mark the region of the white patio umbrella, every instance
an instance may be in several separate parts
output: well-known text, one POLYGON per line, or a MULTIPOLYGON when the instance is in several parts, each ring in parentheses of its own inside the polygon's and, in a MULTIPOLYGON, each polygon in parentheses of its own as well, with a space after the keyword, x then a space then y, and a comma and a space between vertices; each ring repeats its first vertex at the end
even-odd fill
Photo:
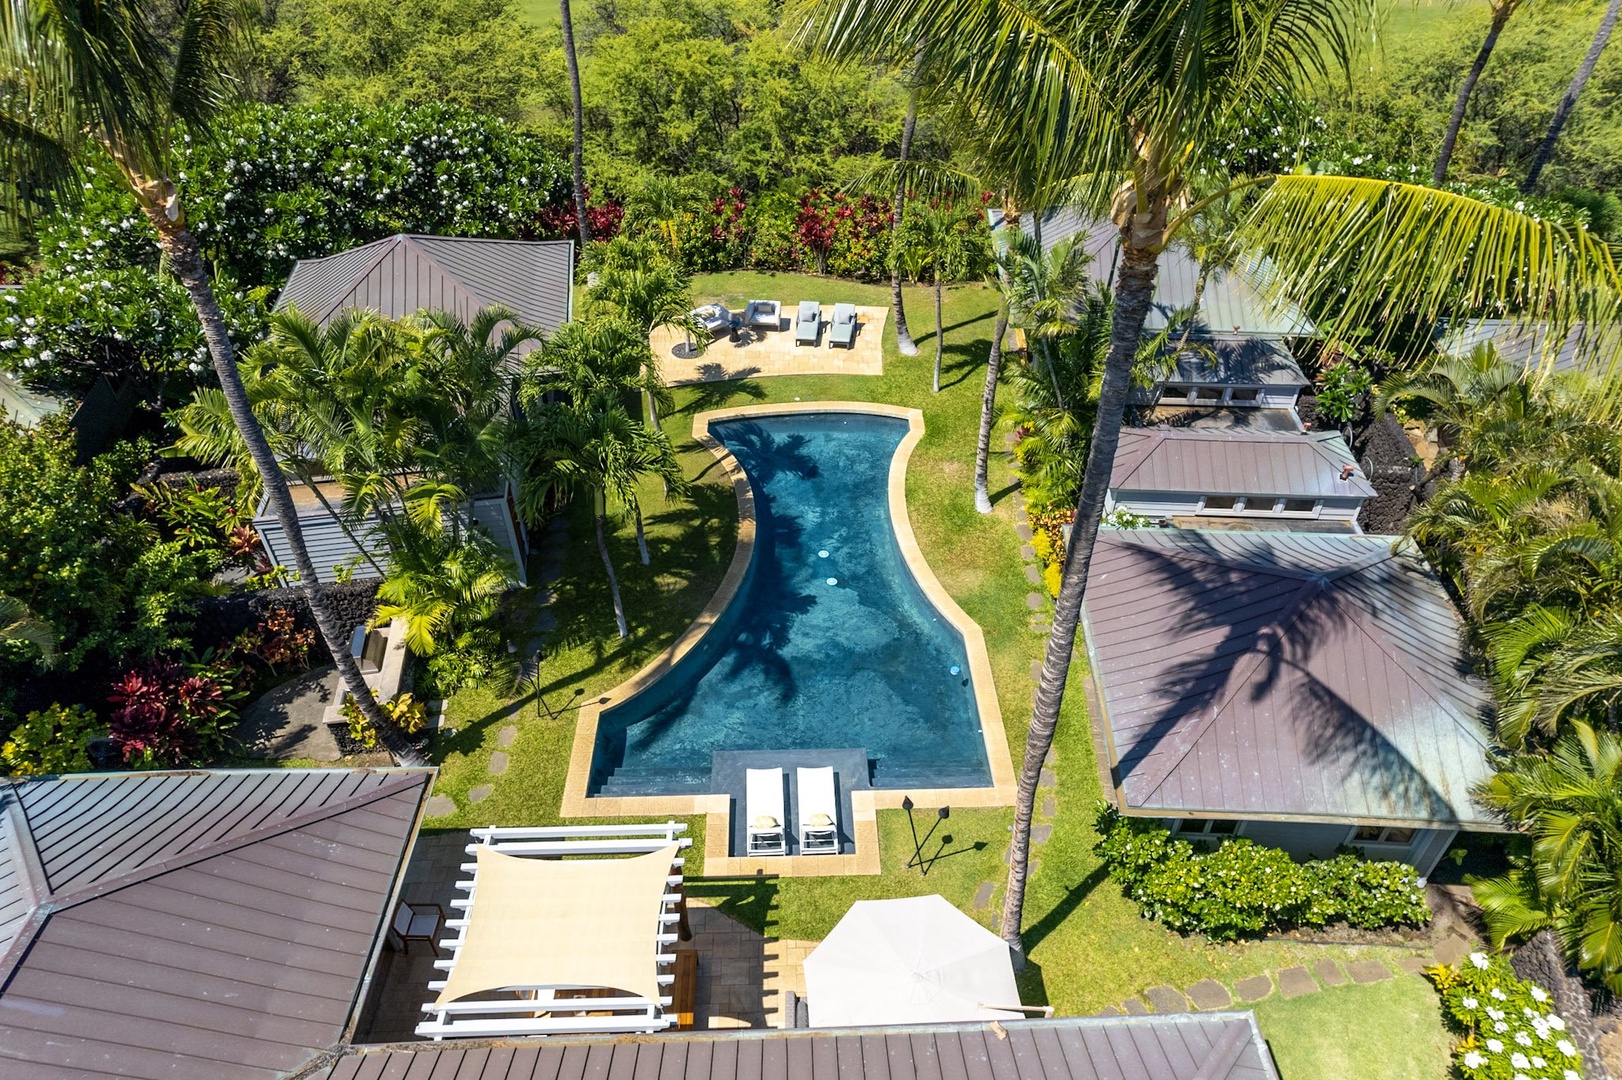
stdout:
POLYGON ((811 1027, 832 1027, 1020 1018, 1023 1014, 1010 1009, 1020 1003, 1007 944, 937 894, 914 898, 855 902, 833 931, 803 962, 811 1027))

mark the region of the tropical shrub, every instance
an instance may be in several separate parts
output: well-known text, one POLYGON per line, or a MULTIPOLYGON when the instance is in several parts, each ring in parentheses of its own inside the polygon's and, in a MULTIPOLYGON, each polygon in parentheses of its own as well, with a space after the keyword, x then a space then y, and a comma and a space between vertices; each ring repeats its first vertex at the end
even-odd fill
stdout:
POLYGON ((204 487, 194 483, 177 486, 162 483, 136 487, 151 512, 164 525, 171 538, 186 550, 206 552, 222 566, 252 567, 263 554, 257 535, 251 528, 252 516, 250 506, 243 497, 248 491, 247 485, 239 486, 237 499, 229 498, 219 487, 204 487))
POLYGON ((315 632, 311 629, 297 627, 294 613, 286 607, 271 607, 254 627, 242 632, 232 643, 233 650, 240 654, 262 661, 273 674, 282 667, 305 669, 308 665, 310 649, 314 646, 315 632))
POLYGON ((1124 818, 1113 807, 1103 806, 1097 822, 1101 838, 1094 849, 1114 879, 1141 908, 1143 915, 1182 933, 1200 933, 1217 940, 1231 940, 1294 927, 1320 927, 1338 922, 1370 930, 1395 925, 1424 925, 1431 917, 1415 869, 1400 863, 1365 861, 1348 850, 1331 859, 1297 863, 1283 852, 1236 837, 1212 849, 1177 838, 1154 820, 1124 818))
POLYGON ((238 687, 242 671, 233 665, 207 656, 187 663, 162 657, 123 674, 115 682, 108 700, 115 706, 107 727, 127 763, 138 770, 207 765, 228 746, 238 714, 236 706, 244 695, 238 687))
POLYGON ((88 771, 92 766, 87 749, 88 742, 105 734, 106 728, 92 711, 83 706, 54 704, 43 710, 31 711, 0 746, 0 759, 7 773, 14 776, 55 775, 88 771))
POLYGON ((1337 424, 1347 424, 1362 413, 1372 382, 1370 373, 1341 360, 1323 373, 1316 395, 1316 408, 1319 415, 1332 420, 1337 424))
POLYGON ((1426 975, 1436 987, 1450 1025, 1464 1034, 1454 1049, 1454 1063, 1465 1080, 1581 1080, 1583 1068, 1582 1056, 1567 1032, 1566 1023, 1549 1005, 1550 996, 1544 989, 1516 975, 1505 958, 1474 951, 1459 965, 1440 965, 1426 969, 1426 975))
MULTIPOLYGON (((425 728, 427 721, 427 708, 423 701, 415 699, 410 692, 402 692, 382 704, 383 712, 392 724, 407 736, 416 736, 425 728)), ((352 699, 346 698, 342 710, 348 725, 348 733, 352 742, 367 749, 376 749, 380 744, 380 736, 376 728, 362 713, 352 699)))

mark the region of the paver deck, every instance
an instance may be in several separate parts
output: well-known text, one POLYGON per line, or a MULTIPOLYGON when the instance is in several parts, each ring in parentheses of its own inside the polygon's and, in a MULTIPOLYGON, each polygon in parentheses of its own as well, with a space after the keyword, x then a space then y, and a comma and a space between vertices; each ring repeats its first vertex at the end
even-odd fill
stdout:
POLYGON ((816 345, 796 345, 792 319, 799 302, 782 302, 783 318, 778 331, 741 330, 735 343, 725 333, 714 340, 702 354, 689 356, 686 335, 667 328, 656 329, 649 338, 666 384, 673 385, 779 375, 839 374, 844 375, 880 375, 883 369, 882 342, 889 311, 887 307, 857 306, 858 329, 851 348, 832 346, 828 327, 834 305, 822 305, 823 329, 816 345))

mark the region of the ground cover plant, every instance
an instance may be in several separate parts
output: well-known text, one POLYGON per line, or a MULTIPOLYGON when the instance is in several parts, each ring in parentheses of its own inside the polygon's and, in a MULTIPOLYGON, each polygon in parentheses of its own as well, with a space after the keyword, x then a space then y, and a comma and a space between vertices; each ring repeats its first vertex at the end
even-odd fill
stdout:
POLYGON ((1441 965, 1428 969, 1450 1023, 1464 1035, 1454 1048, 1454 1063, 1465 1080, 1508 1080, 1521 1076, 1529 1080, 1581 1080, 1583 1069, 1581 1054, 1567 1032, 1566 1022, 1550 1006, 1550 995, 1541 987, 1517 976, 1504 958, 1474 951, 1457 965, 1441 965))

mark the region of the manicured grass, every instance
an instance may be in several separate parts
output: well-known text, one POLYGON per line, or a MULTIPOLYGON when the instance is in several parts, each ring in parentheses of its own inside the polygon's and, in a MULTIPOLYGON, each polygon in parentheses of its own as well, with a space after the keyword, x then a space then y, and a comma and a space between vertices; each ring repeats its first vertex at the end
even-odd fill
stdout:
POLYGON ((1384 1080, 1435 1080, 1448 1075, 1452 1037, 1444 1027, 1437 995, 1427 981, 1404 975, 1383 982, 1327 988, 1316 994, 1287 1000, 1275 996, 1254 1006, 1258 1023, 1274 1054, 1282 1080, 1349 1080, 1366 1077, 1384 1080))
MULTIPOLYGON (((670 643, 709 599, 734 549, 736 505, 711 456, 691 440, 692 411, 752 401, 871 400, 921 408, 927 429, 908 470, 908 511, 921 548, 943 585, 984 630, 1013 760, 1022 758, 1034 684, 1030 667, 1042 658, 1046 637, 1032 630, 1006 452, 999 431, 991 476, 995 513, 981 517, 971 502, 974 451, 994 300, 982 286, 961 286, 946 292, 943 391, 929 391, 934 344, 932 306, 927 289, 909 289, 908 308, 921 356, 901 359, 887 333, 882 376, 765 378, 679 390, 677 412, 663 419, 696 483, 691 502, 662 508, 657 489, 645 490, 652 566, 638 564, 632 529, 622 524, 610 540, 633 630, 627 642, 617 641, 589 518, 580 506, 569 511, 570 536, 553 611, 559 623, 541 670, 541 693, 552 708, 566 707, 620 683, 670 643)), ((1264 942, 1219 946, 1178 937, 1145 920, 1105 877, 1091 849, 1097 837, 1091 822, 1102 790, 1081 686, 1086 662, 1077 655, 1057 741, 1056 816, 1037 819, 1055 826, 1050 840, 1038 848, 1024 917, 1030 961, 1021 986, 1027 1002, 1051 1002, 1064 1014, 1093 1013, 1157 984, 1185 987, 1207 977, 1226 982, 1331 954, 1346 960, 1371 951, 1264 942)), ((884 873, 880 876, 694 882, 691 890, 773 936, 804 940, 824 937, 854 900, 937 892, 993 928, 999 915, 1011 810, 954 810, 925 853, 947 850, 926 876, 905 866, 914 849, 903 811, 879 814, 884 873), (975 894, 986 881, 997 887, 989 907, 973 911, 975 894)), ((447 749, 437 790, 456 799, 458 812, 430 826, 555 822, 576 720, 572 709, 556 720, 536 716, 534 695, 495 682, 454 698, 449 713, 460 731, 447 749), (490 778, 485 770, 502 725, 520 727, 506 775, 490 778), (488 799, 470 806, 468 792, 483 783, 494 788, 488 799)), ((736 309, 755 296, 886 305, 888 288, 798 275, 739 273, 698 278, 695 299, 720 299, 736 309)), ((702 828, 694 821, 695 847, 702 849, 702 828)), ((921 830, 935 816, 920 809, 921 830)))
MULTIPOLYGON (((559 26, 561 22, 561 10, 558 0, 519 0, 518 6, 521 17, 539 27, 548 28, 559 26)), ((578 26, 579 14, 574 12, 573 20, 578 26)))

